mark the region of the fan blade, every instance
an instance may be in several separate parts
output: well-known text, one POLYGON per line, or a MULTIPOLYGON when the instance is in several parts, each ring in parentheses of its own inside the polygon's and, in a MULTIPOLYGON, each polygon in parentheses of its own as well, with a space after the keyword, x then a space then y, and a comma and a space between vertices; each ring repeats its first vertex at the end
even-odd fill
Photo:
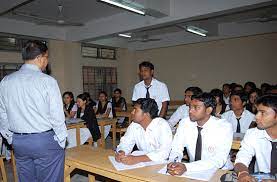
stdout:
POLYGON ((36 15, 32 14, 30 14, 19 12, 13 12, 13 16, 14 15, 23 17, 30 18, 38 20, 41 20, 49 22, 53 22, 53 23, 57 21, 57 20, 49 18, 40 17, 36 15))

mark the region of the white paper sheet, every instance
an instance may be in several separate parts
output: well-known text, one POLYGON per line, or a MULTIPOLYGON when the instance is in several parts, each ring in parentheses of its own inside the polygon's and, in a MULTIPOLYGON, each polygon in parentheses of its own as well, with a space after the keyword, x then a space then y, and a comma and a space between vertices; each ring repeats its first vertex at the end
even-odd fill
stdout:
MULTIPOLYGON (((149 166, 155 165, 162 164, 166 163, 168 161, 157 161, 141 162, 140 163, 133 165, 126 165, 122 163, 120 163, 116 161, 114 156, 110 156, 108 157, 111 162, 116 169, 116 170, 120 171, 121 170, 125 170, 139 168, 149 166)), ((135 151, 131 154, 134 156, 145 155, 145 152, 141 151, 135 151)))
MULTIPOLYGON (((209 181, 216 172, 217 170, 217 168, 212 169, 208 170, 193 172, 186 172, 182 175, 177 177, 184 177, 192 179, 205 181, 209 181)), ((167 168, 167 166, 163 167, 159 172, 158 170, 158 173, 162 174, 171 175, 167 173, 166 174, 167 168)))

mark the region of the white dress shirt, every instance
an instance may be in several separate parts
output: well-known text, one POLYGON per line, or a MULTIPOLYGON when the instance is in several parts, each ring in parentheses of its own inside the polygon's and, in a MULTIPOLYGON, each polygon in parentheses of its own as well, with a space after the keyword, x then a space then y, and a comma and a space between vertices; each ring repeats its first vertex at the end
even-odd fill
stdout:
POLYGON ((136 144, 138 149, 141 151, 146 152, 146 155, 153 161, 162 161, 168 158, 169 153, 170 151, 172 139, 172 133, 170 128, 166 120, 162 119, 164 118, 157 118, 153 119, 149 125, 147 126, 146 131, 140 124, 133 122, 131 123, 126 132, 124 136, 121 138, 120 143, 117 147, 117 151, 121 150, 125 152, 125 154, 129 154, 132 150, 135 144, 136 144))
MULTIPOLYGON (((246 133, 247 129, 249 129, 250 124, 254 121, 255 121, 255 115, 248 111, 249 110, 244 109, 244 110, 239 121, 240 125, 240 133, 246 133)), ((232 110, 231 110, 222 114, 221 117, 225 119, 232 124, 233 128, 233 132, 236 132, 237 128, 237 121, 238 123, 236 116, 232 110)))
POLYGON ((274 140, 269 136, 265 130, 260 130, 257 128, 248 129, 241 143, 241 149, 240 147, 238 154, 237 152, 235 163, 242 163, 248 167, 251 161, 253 156, 256 156, 255 168, 255 172, 259 172, 270 173, 271 159, 271 152, 272 148, 271 141, 277 142, 276 141, 276 139, 274 140))
POLYGON ((169 124, 171 128, 175 128, 174 127, 180 120, 189 116, 189 105, 188 107, 185 103, 184 105, 179 106, 177 109, 172 115, 168 121, 169 124))
MULTIPOLYGON (((165 83, 159 81, 154 78, 153 77, 150 85, 152 86, 149 89, 150 98, 154 99, 157 103, 159 111, 160 113, 162 106, 162 102, 169 101, 170 101, 169 92, 168 94, 168 89, 165 83)), ((132 101, 135 101, 140 98, 145 98, 146 96, 147 89, 145 88, 147 87, 144 82, 143 80, 135 85, 133 92, 132 101)))
POLYGON ((36 65, 28 64, 24 64, 19 70, 5 77, 0 84, 0 131, 11 143, 12 139, 12 132, 21 133, 38 133, 53 129, 55 133, 54 139, 58 141, 62 148, 64 147, 67 134, 65 123, 65 118, 63 110, 63 105, 60 91, 56 80, 50 76, 43 73, 36 65))
POLYGON ((189 117, 181 120, 178 127, 172 143, 172 148, 170 156, 170 160, 174 159, 177 156, 180 162, 183 157, 183 151, 185 146, 189 155, 190 163, 185 163, 187 171, 199 171, 206 170, 214 168, 220 168, 224 167, 227 162, 228 155, 230 151, 232 143, 233 137, 233 132, 231 124, 226 121, 227 120, 217 118, 212 115, 207 122, 203 126, 201 131, 202 141, 202 145, 201 160, 195 161, 196 143, 198 135, 197 122, 191 121, 189 117))

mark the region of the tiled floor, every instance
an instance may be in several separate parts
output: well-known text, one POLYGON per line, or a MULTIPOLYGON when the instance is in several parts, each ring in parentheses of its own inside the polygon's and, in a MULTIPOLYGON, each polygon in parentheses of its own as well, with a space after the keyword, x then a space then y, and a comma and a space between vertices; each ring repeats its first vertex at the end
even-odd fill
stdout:
MULTIPOLYGON (((74 175, 71 177, 71 181, 74 182, 87 182, 88 180, 87 173, 83 171, 74 171, 74 175)), ((5 165, 7 173, 8 182, 13 182, 14 180, 13 174, 12 171, 12 165, 6 161, 5 160, 5 165)), ((106 140, 106 148, 111 149, 112 149, 112 139, 108 136, 106 140)), ((111 181, 111 180, 103 178, 104 177, 96 177, 96 181, 102 182, 103 181, 111 181)), ((119 141, 120 140, 117 140, 117 144, 119 141)), ((1 173, 0 176, 1 178, 1 173)))

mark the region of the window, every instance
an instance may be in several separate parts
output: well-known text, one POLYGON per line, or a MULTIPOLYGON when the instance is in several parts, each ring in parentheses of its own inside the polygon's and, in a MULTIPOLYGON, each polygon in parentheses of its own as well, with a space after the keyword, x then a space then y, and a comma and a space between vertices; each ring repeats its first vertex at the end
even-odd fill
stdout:
POLYGON ((83 57, 90 57, 104 59, 111 59, 115 60, 116 58, 116 50, 113 48, 109 48, 99 47, 93 46, 95 45, 82 44, 81 48, 81 52, 83 57))
POLYGON ((0 63, 0 81, 7 75, 12 73, 16 71, 20 68, 22 64, 20 63, 0 63))
POLYGON ((98 93, 101 91, 106 91, 109 97, 111 97, 114 89, 117 88, 117 72, 116 68, 110 67, 99 67, 83 66, 82 70, 83 74, 83 90, 84 92, 88 92, 90 93, 92 98, 94 99, 98 99, 98 93))
MULTIPOLYGON (((29 39, 28 37, 20 38, 19 38, 14 35, 0 35, 0 50, 10 51, 14 51, 18 52, 18 51, 20 52, 26 43, 29 39)), ((39 39, 42 41, 47 44, 47 42, 43 40, 39 39)), ((32 39, 34 39, 33 37, 32 39)))

